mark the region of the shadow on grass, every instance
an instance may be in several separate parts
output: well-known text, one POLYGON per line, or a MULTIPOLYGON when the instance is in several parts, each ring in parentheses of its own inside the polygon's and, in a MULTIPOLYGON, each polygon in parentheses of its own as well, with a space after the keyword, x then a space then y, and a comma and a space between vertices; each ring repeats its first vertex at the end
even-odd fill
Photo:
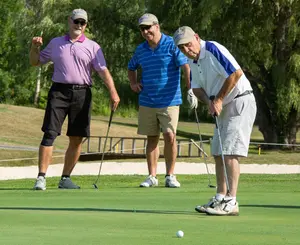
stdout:
POLYGON ((262 205, 252 204, 250 205, 239 205, 240 207, 244 207, 259 208, 276 208, 291 209, 300 209, 300 206, 283 205, 262 205))
POLYGON ((18 210, 39 211, 61 211, 90 212, 106 212, 127 213, 136 213, 157 214, 174 214, 179 215, 177 214, 190 215, 194 215, 197 213, 194 211, 177 211, 157 210, 150 210, 130 209, 116 209, 96 208, 60 208, 40 207, 0 207, 0 210, 18 210))

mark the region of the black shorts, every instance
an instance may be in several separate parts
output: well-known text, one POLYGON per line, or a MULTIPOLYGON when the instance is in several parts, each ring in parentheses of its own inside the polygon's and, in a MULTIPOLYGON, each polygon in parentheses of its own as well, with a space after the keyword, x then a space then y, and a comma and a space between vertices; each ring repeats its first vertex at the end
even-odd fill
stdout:
POLYGON ((91 93, 91 89, 89 86, 77 85, 71 85, 58 83, 54 83, 48 93, 48 99, 42 130, 44 132, 51 130, 57 132, 60 136, 62 125, 67 115, 68 117, 68 123, 67 136, 79 136, 86 137, 90 135, 90 126, 91 104, 92 95, 91 93))

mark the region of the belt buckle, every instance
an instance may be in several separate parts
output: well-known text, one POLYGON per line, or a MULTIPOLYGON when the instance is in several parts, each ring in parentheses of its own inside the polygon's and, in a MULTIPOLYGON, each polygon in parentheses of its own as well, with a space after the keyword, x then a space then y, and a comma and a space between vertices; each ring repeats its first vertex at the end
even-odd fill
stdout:
POLYGON ((73 83, 72 89, 75 90, 79 90, 80 89, 80 85, 74 84, 73 83))

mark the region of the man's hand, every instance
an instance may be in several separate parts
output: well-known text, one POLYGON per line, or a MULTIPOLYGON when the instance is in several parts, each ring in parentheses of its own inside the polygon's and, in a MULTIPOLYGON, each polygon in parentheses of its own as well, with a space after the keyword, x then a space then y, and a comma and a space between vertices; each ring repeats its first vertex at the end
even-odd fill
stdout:
POLYGON ((192 89, 190 89, 188 90, 187 99, 188 100, 190 107, 190 109, 197 109, 198 105, 198 100, 196 96, 194 94, 192 89))
POLYGON ((36 49, 41 48, 39 47, 43 44, 43 40, 42 37, 33 37, 32 42, 32 47, 36 49))
POLYGON ((221 99, 215 98, 214 99, 210 101, 209 106, 209 111, 212 116, 218 116, 220 115, 223 108, 223 101, 221 99))
POLYGON ((133 91, 137 93, 139 93, 142 89, 142 84, 140 83, 130 83, 130 86, 133 91))
POLYGON ((120 99, 117 92, 116 91, 110 94, 111 106, 111 110, 115 111, 117 108, 120 101, 120 99))

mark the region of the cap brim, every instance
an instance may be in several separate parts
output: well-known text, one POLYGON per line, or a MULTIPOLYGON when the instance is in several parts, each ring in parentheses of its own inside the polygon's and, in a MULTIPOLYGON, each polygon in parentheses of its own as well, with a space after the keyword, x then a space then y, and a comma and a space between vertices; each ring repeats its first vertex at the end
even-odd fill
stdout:
POLYGON ((86 22, 87 20, 86 16, 80 15, 76 15, 72 18, 73 20, 80 19, 84 19, 86 22))
POLYGON ((141 25, 149 25, 147 26, 151 25, 158 24, 152 21, 141 21, 143 22, 139 23, 139 27, 141 25))
POLYGON ((176 47, 177 46, 182 44, 186 44, 192 41, 193 39, 193 37, 185 37, 183 38, 178 39, 180 40, 175 40, 176 47))

